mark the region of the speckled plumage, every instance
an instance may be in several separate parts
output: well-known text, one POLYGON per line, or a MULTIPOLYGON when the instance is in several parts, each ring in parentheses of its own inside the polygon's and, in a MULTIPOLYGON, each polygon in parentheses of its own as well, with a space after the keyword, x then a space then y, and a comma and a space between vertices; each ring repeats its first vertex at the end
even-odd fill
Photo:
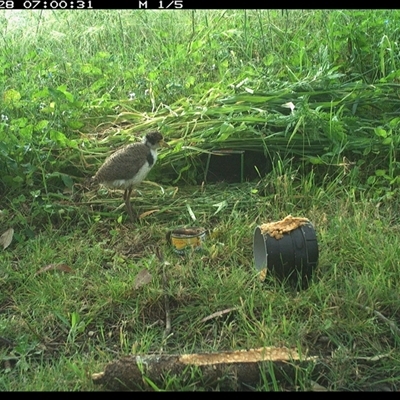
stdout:
POLYGON ((130 201, 130 197, 133 187, 141 182, 147 175, 157 160, 157 148, 164 145, 163 136, 158 132, 151 132, 144 137, 142 142, 128 145, 118 150, 107 158, 103 164, 99 169, 93 178, 93 182, 100 183, 109 188, 117 188, 125 189, 124 196, 125 203, 131 220, 133 220, 133 216, 130 201))
POLYGON ((120 149, 107 158, 94 177, 94 180, 107 186, 112 187, 117 187, 121 186, 125 188, 130 186, 129 182, 125 184, 127 185, 119 184, 114 185, 113 182, 122 180, 129 181, 134 177, 144 165, 148 165, 148 169, 150 170, 154 164, 154 158, 150 159, 153 163, 149 164, 147 159, 150 154, 151 156, 151 149, 143 143, 135 143, 120 149))

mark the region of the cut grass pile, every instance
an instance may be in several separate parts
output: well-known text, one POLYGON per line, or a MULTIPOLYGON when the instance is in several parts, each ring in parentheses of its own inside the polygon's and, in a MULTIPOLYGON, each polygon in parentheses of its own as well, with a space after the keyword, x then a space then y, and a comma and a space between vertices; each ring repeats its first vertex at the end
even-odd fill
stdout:
POLYGON ((205 172, 201 153, 220 148, 256 150, 275 160, 277 152, 281 158, 291 157, 310 165, 335 168, 346 158, 360 169, 359 183, 382 198, 391 197, 398 188, 398 171, 397 151, 399 144, 398 48, 396 29, 400 17, 397 11, 292 11, 285 14, 278 11, 215 10, 206 12, 183 10, 179 12, 146 11, 34 12, 8 15, 3 12, 4 46, 1 55, 4 91, 0 139, 4 137, 2 148, 3 190, 42 186, 45 191, 56 192, 91 174, 112 147, 117 147, 148 129, 160 129, 174 146, 162 156, 154 172, 163 182, 198 183, 205 172))

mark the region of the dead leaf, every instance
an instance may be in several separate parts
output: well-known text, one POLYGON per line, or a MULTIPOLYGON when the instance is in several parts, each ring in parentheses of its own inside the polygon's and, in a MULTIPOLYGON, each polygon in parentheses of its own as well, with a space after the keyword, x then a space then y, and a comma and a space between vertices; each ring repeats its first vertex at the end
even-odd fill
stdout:
POLYGON ((41 274, 41 273, 53 270, 58 270, 63 272, 74 273, 74 271, 72 268, 65 264, 50 264, 40 269, 36 272, 36 275, 41 274))
POLYGON ((327 388, 321 385, 314 381, 311 381, 311 391, 316 392, 327 392, 328 390, 327 388))
POLYGON ((142 213, 142 214, 139 215, 139 219, 142 219, 156 212, 160 211, 159 209, 156 209, 148 211, 142 213))
POLYGON ((10 228, 0 236, 0 245, 4 246, 3 247, 3 249, 5 249, 11 244, 14 232, 14 228, 10 228))
POLYGON ((147 269, 142 269, 137 275, 135 278, 134 284, 134 288, 135 290, 142 286, 147 284, 152 280, 152 276, 148 271, 147 269))
POLYGON ((180 188, 176 187, 173 193, 172 197, 174 200, 176 193, 177 195, 177 193, 179 189, 180 188))

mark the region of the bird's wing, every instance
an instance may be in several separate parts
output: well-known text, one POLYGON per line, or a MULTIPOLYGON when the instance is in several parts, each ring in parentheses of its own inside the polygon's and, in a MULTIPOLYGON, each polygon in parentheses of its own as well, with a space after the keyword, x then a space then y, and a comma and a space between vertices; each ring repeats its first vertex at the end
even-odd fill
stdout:
POLYGON ((111 181, 125 179, 131 179, 139 170, 141 166, 145 163, 150 150, 144 143, 134 143, 118 150, 106 159, 106 160, 95 175, 95 179, 99 181, 111 181))

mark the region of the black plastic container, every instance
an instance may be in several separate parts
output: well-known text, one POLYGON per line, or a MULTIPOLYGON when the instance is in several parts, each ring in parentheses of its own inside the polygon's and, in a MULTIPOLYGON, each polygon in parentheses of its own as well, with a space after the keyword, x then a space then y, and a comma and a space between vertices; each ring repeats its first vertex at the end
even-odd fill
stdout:
POLYGON ((315 231, 311 223, 307 223, 287 233, 284 233, 282 239, 277 239, 266 234, 263 235, 260 227, 255 227, 253 242, 253 248, 255 267, 260 271, 267 269, 267 274, 271 274, 281 281, 286 281, 296 286, 304 289, 308 287, 318 262, 319 253, 317 239, 315 231))

